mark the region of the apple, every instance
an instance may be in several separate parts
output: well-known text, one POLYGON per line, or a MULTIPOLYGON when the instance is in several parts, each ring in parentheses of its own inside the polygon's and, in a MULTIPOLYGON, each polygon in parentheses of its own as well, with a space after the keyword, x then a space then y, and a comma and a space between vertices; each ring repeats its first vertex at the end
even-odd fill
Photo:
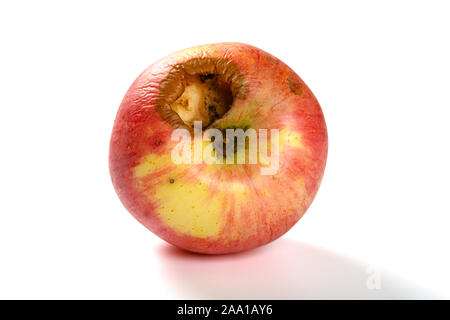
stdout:
POLYGON ((317 192, 325 169, 328 145, 326 124, 320 105, 311 91, 295 72, 280 60, 260 49, 242 43, 219 43, 199 46, 176 52, 148 67, 132 84, 121 103, 114 124, 110 144, 109 164, 112 181, 119 198, 128 211, 149 230, 173 245, 194 252, 209 254, 222 254, 242 251, 269 243, 287 232, 306 212, 317 192), (267 153, 276 156, 270 159, 259 152, 257 163, 208 162, 200 157, 200 161, 174 162, 173 155, 181 140, 174 133, 184 132, 193 134, 192 145, 200 146, 201 152, 213 143, 212 156, 218 159, 224 157, 218 152, 222 144, 206 137, 206 131, 223 132, 223 145, 236 154, 250 153, 250 137, 243 144, 235 143, 226 135, 233 130, 254 131, 259 137, 276 138, 276 143, 258 144, 257 149, 268 148, 267 153), (262 169, 272 165, 277 164, 269 174, 262 174, 262 169), (194 126, 202 121, 200 130, 194 126))

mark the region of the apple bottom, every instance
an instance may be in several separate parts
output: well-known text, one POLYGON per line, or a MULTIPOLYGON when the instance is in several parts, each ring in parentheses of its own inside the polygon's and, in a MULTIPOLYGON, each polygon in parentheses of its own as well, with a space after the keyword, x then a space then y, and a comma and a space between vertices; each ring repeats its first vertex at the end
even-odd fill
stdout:
MULTIPOLYGON (((230 230, 224 229, 217 238, 210 237, 200 238, 177 232, 172 230, 159 221, 150 217, 132 215, 148 229, 167 242, 179 248, 187 250, 192 252, 204 254, 220 254, 235 253, 265 245, 280 237, 295 225, 305 212, 298 215, 290 215, 280 219, 277 223, 282 228, 269 228, 257 235, 248 237, 246 240, 238 239, 227 239, 226 235, 230 230)), ((134 210, 127 208, 132 212, 134 210)))
POLYGON ((146 158, 133 169, 133 174, 127 175, 118 185, 122 186, 118 191, 120 199, 137 220, 154 233, 166 241, 176 246, 193 252, 209 254, 220 254, 237 252, 257 247, 269 243, 284 234, 301 218, 308 207, 318 187, 313 178, 306 184, 299 172, 282 170, 283 176, 261 176, 257 166, 250 170, 248 165, 214 166, 203 165, 197 166, 178 166, 166 161, 163 155, 159 164, 154 158, 146 158), (289 185, 285 185, 284 181, 289 181, 289 185), (288 179, 285 174, 292 176, 288 179))

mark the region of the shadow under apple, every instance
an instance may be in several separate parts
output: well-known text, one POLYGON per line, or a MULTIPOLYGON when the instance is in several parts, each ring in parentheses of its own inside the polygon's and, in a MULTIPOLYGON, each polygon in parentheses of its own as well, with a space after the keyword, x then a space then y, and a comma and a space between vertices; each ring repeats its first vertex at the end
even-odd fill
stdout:
POLYGON ((282 238, 266 246, 241 253, 225 255, 203 255, 191 253, 166 244, 161 245, 158 250, 161 263, 161 271, 176 291, 181 299, 405 299, 436 298, 428 292, 397 277, 385 271, 379 273, 379 289, 369 286, 368 282, 372 271, 368 263, 360 262, 314 246, 285 238, 282 238))

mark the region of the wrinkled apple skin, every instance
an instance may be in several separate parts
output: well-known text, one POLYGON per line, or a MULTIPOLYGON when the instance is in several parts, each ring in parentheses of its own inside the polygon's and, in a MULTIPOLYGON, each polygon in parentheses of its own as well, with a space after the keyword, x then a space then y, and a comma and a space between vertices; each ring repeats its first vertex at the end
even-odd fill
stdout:
POLYGON ((317 192, 324 172, 327 154, 327 132, 324 117, 319 104, 311 91, 295 72, 277 58, 255 47, 239 43, 220 43, 195 47, 177 52, 153 64, 142 73, 130 87, 121 104, 115 120, 110 143, 109 165, 113 184, 120 199, 129 212, 148 229, 171 244, 194 252, 216 254, 236 252, 264 245, 283 235, 303 216, 317 192), (279 171, 274 175, 261 175, 258 166, 246 164, 240 165, 176 165, 171 160, 171 151, 177 143, 170 140, 174 128, 161 118, 155 108, 161 82, 168 74, 172 66, 197 57, 220 57, 232 60, 247 80, 248 93, 245 99, 236 100, 224 121, 225 125, 238 127, 243 124, 255 128, 280 129, 280 150, 279 171))

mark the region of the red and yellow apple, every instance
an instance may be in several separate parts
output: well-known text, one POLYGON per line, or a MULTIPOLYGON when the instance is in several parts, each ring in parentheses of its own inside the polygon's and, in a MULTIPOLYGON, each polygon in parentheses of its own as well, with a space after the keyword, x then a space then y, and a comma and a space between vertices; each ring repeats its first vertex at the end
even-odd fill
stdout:
POLYGON ((319 104, 311 91, 295 72, 277 58, 255 47, 239 43, 217 43, 190 48, 175 53, 153 64, 138 77, 128 90, 118 110, 111 137, 109 162, 112 181, 119 198, 131 214, 147 228, 166 241, 181 248, 199 253, 218 254, 236 252, 267 244, 287 232, 303 215, 317 193, 324 171, 327 154, 327 132, 323 114, 319 104), (174 130, 182 128, 191 131, 195 120, 200 120, 205 128, 215 128, 223 131, 230 128, 279 130, 279 169, 274 175, 262 175, 260 169, 268 164, 262 161, 256 164, 209 164, 204 161, 194 164, 175 164, 170 155, 178 142, 170 138, 174 130))

